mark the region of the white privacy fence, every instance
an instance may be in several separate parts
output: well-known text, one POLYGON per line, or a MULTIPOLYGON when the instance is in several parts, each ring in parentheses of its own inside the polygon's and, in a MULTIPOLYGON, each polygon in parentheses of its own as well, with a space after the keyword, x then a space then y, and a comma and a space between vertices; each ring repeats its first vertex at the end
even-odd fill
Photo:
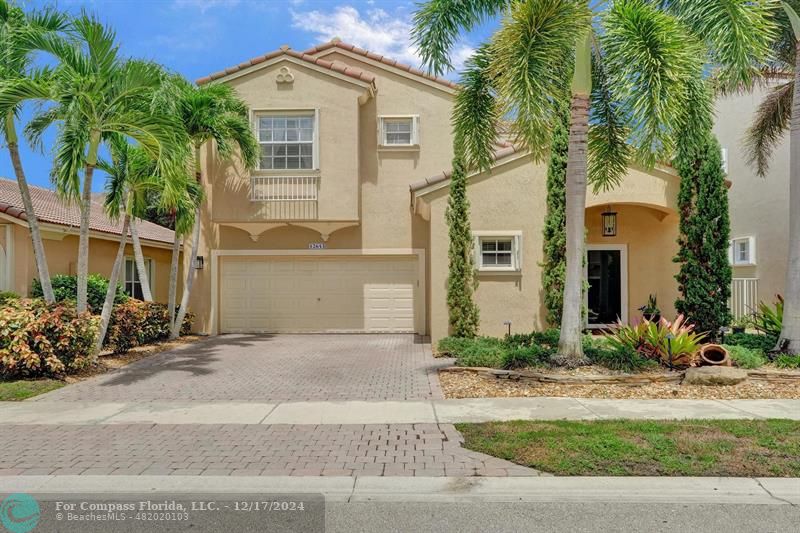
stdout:
POLYGON ((758 278, 734 278, 732 281, 731 294, 729 305, 730 310, 734 318, 739 318, 751 314, 757 309, 758 301, 758 278))

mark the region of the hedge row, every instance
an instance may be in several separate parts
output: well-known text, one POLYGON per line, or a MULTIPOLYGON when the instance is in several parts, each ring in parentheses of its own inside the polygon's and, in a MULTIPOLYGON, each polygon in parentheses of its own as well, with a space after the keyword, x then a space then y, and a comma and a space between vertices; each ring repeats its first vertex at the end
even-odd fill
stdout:
MULTIPOLYGON (((57 303, 49 305, 40 299, 16 299, 10 298, 0 309, 0 378, 54 376, 75 372, 91 364, 93 347, 99 329, 100 317, 89 313, 78 314, 72 302, 57 303)), ((116 353, 124 353, 136 346, 158 342, 168 338, 170 326, 167 305, 130 299, 114 307, 104 346, 116 353)), ((180 334, 187 334, 191 327, 193 315, 188 312, 180 334)))

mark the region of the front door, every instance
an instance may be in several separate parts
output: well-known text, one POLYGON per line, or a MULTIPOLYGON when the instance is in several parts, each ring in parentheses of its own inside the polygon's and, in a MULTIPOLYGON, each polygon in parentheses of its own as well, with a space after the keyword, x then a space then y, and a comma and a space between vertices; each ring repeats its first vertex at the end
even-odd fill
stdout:
POLYGON ((587 254, 587 280, 589 285, 587 297, 588 317, 588 323, 590 327, 615 323, 626 318, 623 308, 623 298, 624 250, 617 248, 609 249, 588 249, 587 254))

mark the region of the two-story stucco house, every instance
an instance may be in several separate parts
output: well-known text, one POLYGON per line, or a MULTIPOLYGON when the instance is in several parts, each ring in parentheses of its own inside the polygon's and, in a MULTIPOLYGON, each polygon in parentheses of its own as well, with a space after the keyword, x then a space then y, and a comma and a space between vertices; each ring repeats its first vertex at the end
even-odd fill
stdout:
POLYGON ((769 93, 770 89, 757 88, 751 93, 726 95, 716 102, 716 122, 714 130, 725 152, 729 176, 736 182, 729 195, 731 226, 731 242, 729 254, 733 270, 731 309, 736 317, 753 313, 760 301, 773 302, 776 294, 784 293, 789 245, 789 219, 790 209, 788 132, 773 152, 767 177, 759 177, 746 160, 746 151, 743 146, 746 132, 751 125, 758 106, 769 93))
MULTIPOLYGON (((262 148, 259 169, 248 174, 235 162, 220 161, 212 146, 204 157, 203 177, 208 199, 203 209, 200 254, 203 258, 191 302, 199 330, 213 334, 236 332, 414 332, 438 339, 448 334, 446 292, 448 236, 444 217, 448 192, 448 171, 452 157, 450 119, 455 91, 453 83, 336 40, 300 53, 285 47, 198 81, 230 84, 251 108, 252 127, 262 148)), ((592 325, 634 318, 651 293, 657 295, 665 316, 670 316, 677 293, 674 262, 678 220, 675 203, 679 179, 669 167, 648 171, 632 168, 620 188, 590 197, 587 203, 587 271, 592 325), (615 223, 603 225, 602 214, 611 212, 615 223)), ((472 175, 469 188, 479 281, 476 298, 481 310, 481 329, 484 334, 504 334, 510 321, 512 331, 527 331, 545 326, 541 284, 542 230, 545 207, 546 164, 534 164, 530 156, 501 141, 491 172, 472 175)))

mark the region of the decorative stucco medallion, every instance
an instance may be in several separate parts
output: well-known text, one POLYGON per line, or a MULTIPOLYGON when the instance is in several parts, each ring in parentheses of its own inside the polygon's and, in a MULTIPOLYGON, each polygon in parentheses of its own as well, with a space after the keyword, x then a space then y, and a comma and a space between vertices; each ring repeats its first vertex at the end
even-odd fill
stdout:
POLYGON ((290 72, 289 68, 284 66, 280 68, 276 77, 276 80, 278 84, 284 83, 288 84, 294 82, 294 75, 290 72))

